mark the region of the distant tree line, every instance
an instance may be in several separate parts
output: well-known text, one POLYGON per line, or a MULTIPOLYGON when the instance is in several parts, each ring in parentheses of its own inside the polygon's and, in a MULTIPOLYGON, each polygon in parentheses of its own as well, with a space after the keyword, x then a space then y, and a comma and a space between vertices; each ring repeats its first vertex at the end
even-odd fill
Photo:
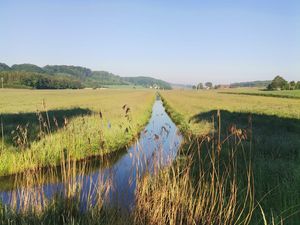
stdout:
POLYGON ((203 83, 198 83, 197 85, 193 85, 192 88, 195 89, 199 90, 202 89, 212 89, 213 87, 213 86, 212 82, 206 82, 204 86, 203 83))
POLYGON ((4 72, 0 72, 0 76, 3 81, 3 86, 6 87, 28 87, 36 89, 78 89, 83 88, 83 86, 80 81, 76 80, 66 77, 57 77, 39 73, 26 72, 20 71, 2 71, 4 72))
MULTIPOLYGON (((166 89, 171 89, 171 85, 167 82, 149 77, 121 77, 112 73, 104 71, 93 71, 88 68, 78 66, 66 65, 49 65, 42 67, 32 64, 15 64, 10 67, 4 63, 0 63, 0 71, 7 72, 11 72, 11 77, 18 77, 15 72, 23 72, 25 76, 27 81, 25 82, 25 78, 14 83, 14 87, 26 87, 23 85, 32 85, 27 87, 40 88, 69 88, 88 87, 95 88, 102 87, 106 85, 140 85, 148 88, 156 84, 159 88, 166 89), (47 81, 50 84, 46 84, 47 81)), ((8 84, 6 82, 6 87, 8 84)))
POLYGON ((266 80, 262 81, 254 81, 244 82, 232 83, 230 84, 230 88, 243 87, 267 87, 271 82, 271 80, 266 80))
POLYGON ((197 90, 202 89, 210 89, 214 88, 215 89, 222 88, 226 88, 245 87, 267 87, 267 90, 293 90, 300 89, 300 81, 293 81, 287 82, 284 78, 280 76, 276 76, 272 81, 257 81, 245 82, 235 83, 228 85, 218 85, 212 86, 214 85, 210 82, 206 82, 204 87, 203 83, 199 83, 198 85, 193 85, 192 88, 197 90))
POLYGON ((293 81, 287 82, 284 78, 280 76, 276 76, 272 81, 267 87, 267 90, 291 90, 300 89, 300 81, 297 82, 293 81))
POLYGON ((131 83, 135 85, 140 85, 145 87, 156 86, 160 89, 172 89, 171 85, 169 83, 162 80, 157 79, 150 77, 139 76, 137 77, 123 77, 122 79, 127 82, 131 83))

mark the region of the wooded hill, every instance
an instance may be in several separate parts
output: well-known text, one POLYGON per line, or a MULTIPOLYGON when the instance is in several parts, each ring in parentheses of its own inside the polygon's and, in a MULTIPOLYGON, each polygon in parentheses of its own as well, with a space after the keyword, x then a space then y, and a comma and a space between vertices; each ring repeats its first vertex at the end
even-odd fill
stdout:
POLYGON ((138 85, 146 87, 155 86, 164 89, 171 89, 171 85, 164 81, 150 77, 123 77, 104 71, 93 71, 88 68, 78 66, 56 65, 48 65, 44 67, 40 67, 32 64, 16 64, 10 67, 4 63, 0 63, 0 78, 3 78, 4 87, 20 88, 29 87, 27 88, 46 89, 55 89, 74 88, 74 89, 86 87, 96 88, 99 87, 105 87, 105 85, 138 85))

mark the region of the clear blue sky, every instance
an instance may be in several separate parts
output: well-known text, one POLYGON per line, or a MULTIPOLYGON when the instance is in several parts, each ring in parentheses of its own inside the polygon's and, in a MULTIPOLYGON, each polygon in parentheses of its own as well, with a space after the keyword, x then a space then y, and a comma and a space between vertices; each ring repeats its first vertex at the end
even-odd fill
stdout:
POLYGON ((20 63, 32 63, 41 66, 48 64, 83 65, 94 70, 106 70, 124 76, 136 76, 141 75, 157 77, 175 83, 195 83, 209 81, 216 83, 226 83, 241 81, 271 79, 279 73, 289 80, 300 80, 300 0, 277 0, 201 1, 150 0, 146 1, 114 0, 101 1, 91 0, 49 0, 27 1, 0 0, 0 61, 10 65, 20 63))

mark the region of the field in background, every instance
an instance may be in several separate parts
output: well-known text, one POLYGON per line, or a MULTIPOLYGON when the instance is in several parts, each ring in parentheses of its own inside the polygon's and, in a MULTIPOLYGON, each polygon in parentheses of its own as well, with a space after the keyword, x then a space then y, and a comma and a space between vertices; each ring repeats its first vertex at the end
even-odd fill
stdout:
POLYGON ((140 90, 136 91, 131 89, 129 90, 115 90, 105 89, 95 90, 91 89, 75 90, 35 90, 13 89, 0 89, 1 98, 0 99, 0 113, 35 112, 42 109, 42 102, 45 101, 48 110, 73 108, 78 107, 83 108, 87 108, 94 111, 102 110, 104 112, 106 111, 118 113, 120 106, 124 103, 128 102, 128 104, 133 103, 132 107, 137 108, 141 107, 137 104, 137 101, 146 96, 154 96, 153 92, 149 89, 140 90))
POLYGON ((293 98, 300 99, 300 90, 290 90, 272 91, 267 91, 262 88, 235 88, 233 89, 224 89, 219 91, 219 92, 224 93, 234 94, 247 95, 261 96, 274 97, 289 98, 293 98))
POLYGON ((154 92, 149 90, 45 90, 23 90, 5 89, 0 91, 1 98, 0 99, 1 129, 1 148, 0 175, 10 174, 21 171, 25 169, 49 165, 55 165, 60 163, 62 155, 68 152, 72 158, 79 159, 94 155, 101 155, 125 148, 140 131, 147 122, 151 114, 151 110, 154 99, 154 92))
MULTIPOLYGON (((267 218, 271 218, 272 215, 284 218, 293 215, 286 220, 284 224, 297 224, 300 220, 300 168, 299 164, 300 138, 300 100, 296 99, 244 95, 236 94, 226 94, 222 93, 218 90, 206 91, 164 91, 160 92, 163 98, 167 109, 172 118, 184 132, 198 136, 213 132, 218 123, 217 110, 220 109, 221 129, 221 140, 223 140, 234 131, 240 131, 241 136, 247 140, 243 145, 245 150, 251 157, 254 178, 255 194, 256 199, 260 203, 267 214, 267 218)), ((288 91, 279 93, 293 93, 288 91)), ((243 159, 238 160, 242 163, 243 159)))

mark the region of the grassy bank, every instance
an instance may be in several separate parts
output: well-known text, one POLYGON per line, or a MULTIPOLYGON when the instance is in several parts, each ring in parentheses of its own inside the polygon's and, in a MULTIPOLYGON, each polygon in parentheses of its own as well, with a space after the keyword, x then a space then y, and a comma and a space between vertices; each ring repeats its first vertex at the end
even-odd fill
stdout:
POLYGON ((1 148, 0 175, 5 175, 19 172, 28 169, 59 164, 63 155, 69 153, 72 159, 80 159, 95 155, 104 155, 125 148, 139 133, 148 120, 151 114, 151 110, 154 99, 154 92, 149 91, 115 90, 53 90, 49 91, 25 90, 16 90, 8 89, 0 91, 1 117, 1 148))
MULTIPOLYGON (((235 95, 222 94, 215 91, 165 91, 161 92, 168 111, 170 115, 183 131, 194 136, 200 136, 204 137, 208 134, 216 135, 216 132, 220 125, 220 143, 229 136, 231 136, 233 131, 240 135, 243 142, 243 148, 249 157, 247 161, 252 166, 255 200, 263 207, 266 218, 271 221, 274 216, 279 224, 282 218, 285 224, 299 224, 300 218, 300 199, 299 154, 300 144, 299 140, 300 130, 300 103, 298 99, 273 98, 253 96, 235 95), (217 109, 220 109, 220 117, 217 116, 217 109), (218 126, 219 117, 221 122, 218 126)), ((238 188, 244 187, 245 168, 240 168, 236 174, 241 182, 238 188)), ((253 223, 257 224, 261 215, 259 210, 255 210, 253 223)), ((223 153, 232 149, 223 144, 222 148, 223 153)), ((244 161, 244 155, 238 155, 240 162, 244 161)), ((197 152, 198 146, 193 150, 197 152)), ((194 148, 186 148, 191 150, 194 148)))
MULTIPOLYGON (((224 225, 239 224, 248 225, 251 221, 253 212, 257 204, 254 202, 250 169, 246 167, 246 182, 247 188, 239 190, 238 185, 242 180, 236 176, 238 172, 236 152, 239 152, 241 145, 233 143, 234 138, 228 139, 226 143, 232 145, 232 152, 221 151, 222 154, 218 154, 219 149, 215 148, 216 143, 211 135, 204 140, 197 139, 185 144, 189 147, 182 149, 177 158, 170 166, 163 168, 157 162, 151 170, 155 173, 147 173, 142 178, 137 180, 136 187, 135 207, 132 211, 123 210, 117 205, 108 205, 109 191, 114 189, 113 183, 109 181, 115 174, 110 174, 105 180, 101 173, 101 168, 97 167, 99 171, 96 171, 92 164, 78 163, 70 160, 70 154, 66 158, 66 162, 62 162, 58 170, 50 169, 47 174, 40 170, 27 172, 18 176, 11 192, 11 204, 0 207, 0 224, 133 224, 137 225, 150 224, 169 225, 186 224, 209 224, 224 225), (46 179, 54 183, 60 183, 64 188, 57 193, 54 198, 48 198, 43 186, 46 179), (85 174, 94 173, 93 178, 84 179, 85 174), (196 153, 186 149, 192 150, 197 149, 196 153)), ((136 153, 132 166, 145 162, 142 155, 136 153)), ((127 194, 118 192, 114 195, 122 199, 122 195, 127 194)), ((156 159, 159 163, 163 156, 158 154, 156 159)))

